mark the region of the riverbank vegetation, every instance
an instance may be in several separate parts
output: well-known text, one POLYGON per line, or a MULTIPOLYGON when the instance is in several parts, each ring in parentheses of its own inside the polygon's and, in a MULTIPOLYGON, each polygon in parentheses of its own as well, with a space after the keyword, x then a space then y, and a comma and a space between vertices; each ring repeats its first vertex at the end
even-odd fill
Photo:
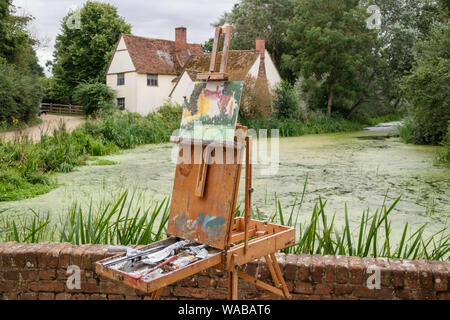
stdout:
POLYGON ((8 201, 24 199, 48 192, 57 185, 51 173, 63 172, 65 173, 73 171, 76 166, 84 165, 90 156, 103 156, 117 152, 121 149, 128 149, 143 144, 167 142, 174 131, 178 128, 181 117, 181 108, 170 105, 165 105, 156 112, 144 117, 136 114, 113 112, 98 118, 89 119, 83 126, 69 133, 62 127, 55 131, 50 135, 43 135, 38 143, 33 143, 31 139, 25 136, 12 141, 0 141, 0 201, 8 201))
MULTIPOLYGON (((266 220, 290 226, 296 227, 296 243, 283 251, 287 253, 301 254, 344 255, 364 257, 380 257, 413 259, 450 260, 450 236, 445 228, 429 237, 424 236, 425 225, 413 231, 405 223, 400 241, 395 244, 392 239, 390 215, 401 198, 397 198, 391 205, 384 202, 376 212, 363 211, 359 225, 352 226, 349 221, 347 207, 345 211, 345 224, 339 227, 334 224, 335 215, 330 215, 325 211, 327 201, 320 197, 309 217, 300 212, 306 189, 298 195, 288 215, 284 215, 281 202, 275 199, 276 210, 270 215, 263 215, 257 208, 252 213, 253 217, 260 220, 266 220)), ((97 206, 91 203, 87 208, 76 202, 63 214, 58 222, 53 221, 49 214, 33 213, 21 216, 8 216, 6 211, 0 214, 0 241, 13 241, 31 243, 47 241, 70 242, 74 244, 147 244, 165 238, 169 211, 169 199, 145 205, 138 203, 134 194, 130 197, 126 191, 114 200, 100 202, 97 206)), ((236 214, 238 216, 244 214, 238 208, 236 214)))

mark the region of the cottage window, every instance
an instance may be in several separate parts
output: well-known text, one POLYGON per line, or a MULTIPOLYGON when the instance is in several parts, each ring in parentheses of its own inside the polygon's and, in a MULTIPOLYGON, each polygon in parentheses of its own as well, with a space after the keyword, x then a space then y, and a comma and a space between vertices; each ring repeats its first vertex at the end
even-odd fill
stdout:
POLYGON ((158 86, 158 75, 156 74, 147 74, 147 86, 158 86))
POLYGON ((120 111, 121 110, 125 110, 125 98, 117 98, 117 105, 120 111))
POLYGON ((117 75, 117 83, 118 87, 120 85, 124 85, 125 83, 125 75, 124 73, 120 73, 118 74, 117 75))

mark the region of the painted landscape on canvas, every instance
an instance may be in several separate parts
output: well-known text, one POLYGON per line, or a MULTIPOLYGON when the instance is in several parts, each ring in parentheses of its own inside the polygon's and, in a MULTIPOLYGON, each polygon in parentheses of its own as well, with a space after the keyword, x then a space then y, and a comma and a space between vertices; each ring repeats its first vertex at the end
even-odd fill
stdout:
POLYGON ((243 85, 243 81, 224 81, 216 82, 196 82, 188 91, 184 100, 183 112, 180 130, 180 137, 186 139, 198 139, 220 141, 234 141, 234 133, 239 112, 239 108, 243 85))

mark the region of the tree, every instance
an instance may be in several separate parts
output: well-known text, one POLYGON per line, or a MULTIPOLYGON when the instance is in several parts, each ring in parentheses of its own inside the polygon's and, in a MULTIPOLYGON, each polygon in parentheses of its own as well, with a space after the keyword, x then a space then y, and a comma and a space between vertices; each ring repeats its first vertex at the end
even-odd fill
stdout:
POLYGON ((322 81, 320 88, 321 94, 327 107, 327 113, 330 117, 335 102, 339 102, 339 107, 345 109, 351 109, 357 100, 369 93, 367 89, 371 82, 380 59, 378 52, 377 33, 367 28, 366 20, 368 16, 365 9, 355 0, 344 1, 338 0, 296 0, 295 5, 294 17, 289 26, 286 38, 292 47, 291 53, 284 55, 284 60, 295 74, 304 78, 306 89, 310 80, 322 81))
POLYGON ((439 14, 439 7, 435 0, 406 0, 402 1, 382 0, 375 0, 375 4, 379 7, 382 17, 379 35, 382 56, 386 63, 385 67, 380 70, 377 80, 386 104, 390 105, 391 110, 396 110, 401 101, 402 95, 399 85, 402 77, 406 75, 411 69, 416 58, 416 53, 413 47, 416 40, 424 40, 429 36, 431 26, 437 21, 439 14))
POLYGON ((448 49, 450 46, 450 22, 447 17, 446 22, 437 23, 431 30, 429 39, 421 41, 416 44, 417 56, 417 61, 414 65, 411 73, 403 78, 402 87, 404 96, 409 105, 409 109, 412 116, 414 131, 413 142, 427 144, 439 144, 446 136, 450 118, 450 53, 448 49))
POLYGON ((61 32, 57 37, 55 45, 53 68, 53 80, 50 86, 50 91, 52 96, 62 101, 70 101, 72 97, 72 93, 76 86, 83 82, 105 82, 105 74, 107 66, 112 56, 116 44, 121 33, 131 33, 131 26, 124 21, 117 13, 117 8, 109 4, 92 1, 87 1, 83 7, 79 12, 71 13, 64 17, 61 26, 61 32), (80 16, 79 27, 73 22, 74 14, 80 16))
MULTIPOLYGON (((230 13, 225 13, 213 26, 219 26, 228 23, 234 26, 234 31, 232 37, 231 48, 234 49, 246 50, 255 48, 255 39, 263 37, 266 41, 266 47, 274 59, 278 67, 280 67, 282 54, 286 52, 287 46, 285 37, 289 22, 293 16, 293 12, 294 4, 292 0, 242 0, 236 4, 230 13)), ((209 44, 213 45, 211 39, 204 44, 204 48, 209 49, 209 44)))
POLYGON ((37 40, 32 38, 26 29, 30 21, 34 19, 31 15, 16 16, 16 8, 12 4, 10 0, 0 0, 0 62, 3 60, 20 68, 31 72, 36 75, 43 76, 43 69, 39 66, 35 51, 33 47, 37 42, 37 40))

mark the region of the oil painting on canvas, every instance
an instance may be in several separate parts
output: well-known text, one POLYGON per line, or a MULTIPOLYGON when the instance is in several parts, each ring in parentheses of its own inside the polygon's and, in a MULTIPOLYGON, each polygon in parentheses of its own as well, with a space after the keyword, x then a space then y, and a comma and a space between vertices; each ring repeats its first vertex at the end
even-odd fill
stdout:
POLYGON ((216 82, 195 82, 188 91, 184 100, 182 120, 180 130, 180 137, 187 139, 199 139, 219 141, 233 141, 236 124, 239 112, 239 106, 241 98, 243 83, 242 81, 226 81, 216 82))

